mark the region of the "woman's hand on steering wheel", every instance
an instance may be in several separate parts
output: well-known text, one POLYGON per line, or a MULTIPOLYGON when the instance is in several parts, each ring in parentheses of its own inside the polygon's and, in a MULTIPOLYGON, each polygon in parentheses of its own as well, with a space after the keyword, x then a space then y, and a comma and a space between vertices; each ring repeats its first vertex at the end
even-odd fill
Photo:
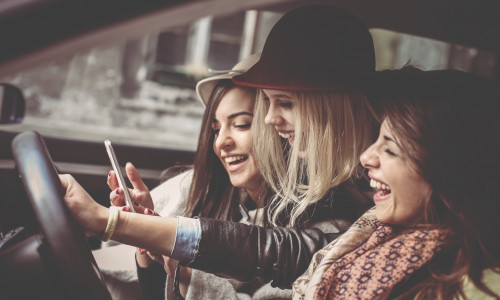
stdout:
POLYGON ((97 235, 101 234, 106 226, 108 215, 108 209, 107 209, 96 202, 70 174, 61 174, 59 177, 62 185, 66 192, 64 198, 66 204, 77 222, 82 228, 86 235, 97 235))

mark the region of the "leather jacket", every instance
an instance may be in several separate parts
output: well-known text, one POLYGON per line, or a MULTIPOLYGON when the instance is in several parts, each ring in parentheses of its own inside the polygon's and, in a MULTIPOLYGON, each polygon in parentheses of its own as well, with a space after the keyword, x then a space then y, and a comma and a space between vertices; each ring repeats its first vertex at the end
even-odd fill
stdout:
MULTIPOLYGON (((342 232, 324 232, 317 228, 278 228, 266 229, 260 226, 202 218, 200 218, 201 230, 201 236, 196 254, 193 260, 187 263, 181 262, 187 266, 224 277, 246 282, 257 279, 265 283, 270 282, 273 287, 290 288, 293 281, 306 270, 315 252, 319 250, 335 239, 342 232)), ((312 205, 309 214, 314 223, 342 217, 352 223, 373 204, 371 197, 372 191, 365 180, 357 180, 344 183, 316 205, 312 205)))
POLYGON ((317 228, 303 229, 283 228, 267 229, 254 225, 250 225, 234 222, 227 222, 204 218, 200 218, 202 235, 200 240, 199 247, 194 259, 187 266, 224 277, 235 279, 243 282, 247 282, 257 278, 263 282, 272 281, 273 286, 283 288, 289 288, 295 279, 303 273, 309 264, 314 253, 322 248, 341 233, 334 233, 326 234, 317 228))

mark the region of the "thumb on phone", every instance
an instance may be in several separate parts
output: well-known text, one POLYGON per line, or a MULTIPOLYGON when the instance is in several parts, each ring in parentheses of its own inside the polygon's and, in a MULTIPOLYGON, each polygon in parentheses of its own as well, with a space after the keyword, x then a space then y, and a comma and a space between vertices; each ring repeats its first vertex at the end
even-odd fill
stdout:
POLYGON ((127 161, 125 168, 127 175, 134 189, 129 189, 131 197, 133 198, 133 200, 142 206, 149 209, 154 210, 154 205, 148 188, 143 181, 139 174, 139 173, 133 164, 127 161))
POLYGON ((127 162, 125 168, 128 177, 134 189, 141 191, 149 191, 149 190, 143 181, 134 165, 131 162, 127 162))

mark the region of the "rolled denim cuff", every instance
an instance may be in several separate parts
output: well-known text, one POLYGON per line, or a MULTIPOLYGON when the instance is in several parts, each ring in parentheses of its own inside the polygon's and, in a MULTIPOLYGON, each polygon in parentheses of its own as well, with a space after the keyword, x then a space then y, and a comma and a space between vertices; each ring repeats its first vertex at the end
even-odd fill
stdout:
POLYGON ((201 235, 201 227, 200 222, 198 218, 189 218, 178 216, 177 219, 177 227, 176 236, 173 249, 170 257, 176 260, 183 264, 187 263, 193 260, 196 252, 197 252, 201 235))

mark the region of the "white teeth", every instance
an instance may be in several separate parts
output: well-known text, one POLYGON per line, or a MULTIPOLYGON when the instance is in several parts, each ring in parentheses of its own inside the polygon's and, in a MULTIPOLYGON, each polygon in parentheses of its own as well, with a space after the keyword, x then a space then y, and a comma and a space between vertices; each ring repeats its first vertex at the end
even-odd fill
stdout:
POLYGON ((226 163, 230 163, 240 160, 244 159, 246 157, 243 155, 239 155, 237 156, 233 156, 227 157, 224 159, 226 163))
POLYGON ((371 179, 370 182, 370 187, 375 188, 379 190, 391 190, 390 186, 387 185, 377 181, 373 179, 371 179))
POLYGON ((278 132, 279 135, 283 138, 287 139, 294 136, 294 133, 286 133, 278 132))

